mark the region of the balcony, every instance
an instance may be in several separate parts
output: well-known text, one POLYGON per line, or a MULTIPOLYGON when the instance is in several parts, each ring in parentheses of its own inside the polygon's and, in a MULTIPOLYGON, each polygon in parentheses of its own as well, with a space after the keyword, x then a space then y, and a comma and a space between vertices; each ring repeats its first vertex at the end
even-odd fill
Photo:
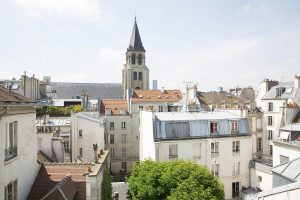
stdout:
POLYGON ((235 177, 239 177, 240 175, 240 171, 238 170, 233 170, 232 176, 235 177))
POLYGON ((218 157, 219 156, 219 152, 211 152, 211 157, 218 157))
POLYGON ((10 160, 16 157, 17 155, 17 147, 13 147, 5 149, 5 162, 10 160))

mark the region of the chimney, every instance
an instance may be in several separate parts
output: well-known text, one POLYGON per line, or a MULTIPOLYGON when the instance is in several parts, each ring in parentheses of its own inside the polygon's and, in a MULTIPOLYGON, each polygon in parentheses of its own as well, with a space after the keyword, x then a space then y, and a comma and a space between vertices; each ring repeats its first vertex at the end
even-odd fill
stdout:
POLYGON ((163 87, 161 87, 161 93, 165 93, 165 88, 163 87))
POLYGON ((295 75, 294 80, 294 88, 300 88, 300 76, 295 75))
POLYGON ((93 144, 94 156, 94 162, 97 163, 98 163, 98 158, 97 151, 98 147, 97 143, 95 144, 93 144))

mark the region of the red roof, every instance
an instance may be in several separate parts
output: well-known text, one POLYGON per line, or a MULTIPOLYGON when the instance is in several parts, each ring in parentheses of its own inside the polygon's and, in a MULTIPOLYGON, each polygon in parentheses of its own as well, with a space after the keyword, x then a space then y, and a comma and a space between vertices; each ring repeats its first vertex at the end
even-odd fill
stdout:
POLYGON ((2 86, 0 86, 0 102, 9 103, 32 103, 34 102, 30 99, 26 97, 12 91, 10 91, 6 88, 2 86))

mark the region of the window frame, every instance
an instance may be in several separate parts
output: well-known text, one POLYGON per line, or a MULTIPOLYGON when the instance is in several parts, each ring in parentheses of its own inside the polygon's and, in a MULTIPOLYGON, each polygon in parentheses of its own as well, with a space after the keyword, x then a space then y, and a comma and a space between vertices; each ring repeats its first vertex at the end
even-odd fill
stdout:
POLYGON ((273 116, 268 116, 268 126, 272 126, 273 124, 273 116))
POLYGON ((17 200, 17 179, 13 181, 12 181, 5 186, 4 191, 4 199, 7 200, 17 200), (7 191, 9 190, 9 187, 11 187, 11 192, 7 191))
POLYGON ((126 121, 122 121, 121 124, 121 128, 122 130, 126 130, 126 121))
POLYGON ((18 123, 17 121, 13 121, 6 124, 5 142, 5 150, 4 161, 6 162, 16 157, 17 157, 18 153, 17 151, 18 149, 18 139, 17 141, 18 133, 18 123))
POLYGON ((240 182, 232 182, 232 198, 239 197, 240 195, 240 182))
POLYGON ((169 159, 177 159, 178 157, 178 144, 169 144, 169 159))
POLYGON ((127 135, 126 134, 122 134, 121 137, 121 143, 126 143, 127 141, 127 135))
POLYGON ((240 141, 233 141, 232 144, 232 150, 233 154, 239 154, 240 152, 240 141))
POLYGON ((218 123, 215 121, 211 121, 210 124, 210 132, 211 134, 214 133, 212 134, 218 133, 218 123))
POLYGON ((219 154, 219 142, 211 142, 211 156, 218 156, 219 154))
POLYGON ((115 130, 114 122, 110 122, 110 130, 115 130))
POLYGON ((114 134, 110 134, 110 144, 115 144, 115 139, 114 134))

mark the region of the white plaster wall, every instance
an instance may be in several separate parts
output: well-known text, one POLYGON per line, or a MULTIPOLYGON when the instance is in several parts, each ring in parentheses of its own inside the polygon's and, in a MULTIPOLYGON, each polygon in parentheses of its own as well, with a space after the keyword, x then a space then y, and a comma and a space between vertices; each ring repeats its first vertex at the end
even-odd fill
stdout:
POLYGON ((140 134, 140 160, 150 159, 157 160, 156 155, 155 145, 153 135, 153 125, 152 120, 153 114, 152 112, 148 112, 142 111, 140 121, 141 119, 140 134))
POLYGON ((250 183, 251 187, 255 188, 259 188, 263 191, 264 191, 272 189, 272 174, 270 174, 257 170, 251 168, 250 171, 250 179, 251 179, 250 183), (258 181, 258 176, 262 177, 262 178, 261 182, 258 181))
POLYGON ((18 186, 17 190, 18 196, 18 200, 26 199, 27 196, 35 179, 37 173, 39 169, 39 166, 37 162, 37 146, 35 130, 35 113, 29 113, 27 114, 16 114, 8 116, 5 116, 0 119, 0 183, 0 199, 4 198, 4 191, 5 187, 8 183, 17 179, 18 181, 18 186), (4 162, 5 135, 6 131, 6 124, 14 121, 18 121, 17 144, 18 149, 17 157, 5 163, 4 162))
POLYGON ((83 153, 82 160, 85 161, 90 162, 94 160, 94 155, 93 144, 98 144, 98 151, 105 148, 104 143, 104 127, 103 123, 98 122, 81 117, 76 114, 72 114, 72 135, 72 160, 76 159, 79 154, 79 148, 83 148, 83 153), (78 135, 80 129, 82 129, 82 137, 79 137, 79 133, 78 135))
POLYGON ((52 144, 53 150, 55 154, 58 161, 59 162, 64 162, 64 149, 63 145, 62 138, 60 139, 56 139, 52 140, 52 144))
POLYGON ((87 198, 85 199, 90 200, 102 200, 102 185, 103 179, 104 167, 102 166, 99 170, 98 174, 94 176, 86 176, 86 184, 87 198))
POLYGON ((293 147, 288 145, 279 145, 275 142, 273 142, 273 166, 276 166, 280 164, 280 155, 281 155, 289 157, 290 162, 292 160, 300 157, 300 149, 298 148, 293 147))
POLYGON ((37 145, 38 143, 37 149, 40 150, 47 155, 47 156, 52 157, 52 143, 53 133, 38 133, 36 134, 37 136, 37 145))

